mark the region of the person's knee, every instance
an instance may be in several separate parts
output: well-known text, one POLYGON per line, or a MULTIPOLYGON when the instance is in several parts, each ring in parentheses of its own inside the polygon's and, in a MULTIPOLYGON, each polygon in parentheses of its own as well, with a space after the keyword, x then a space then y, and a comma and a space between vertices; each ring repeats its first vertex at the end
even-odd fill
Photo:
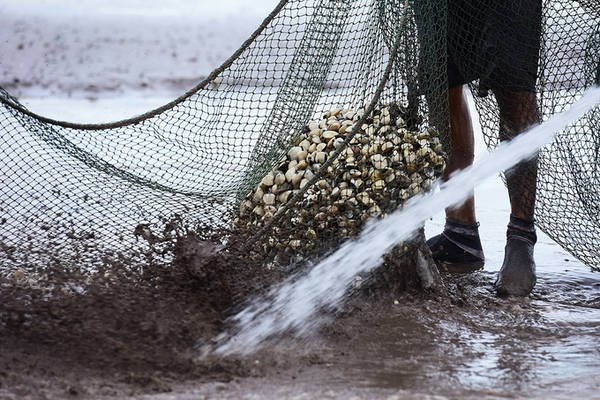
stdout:
POLYGON ((501 90, 495 89, 494 93, 498 104, 500 117, 500 140, 510 140, 533 125, 539 122, 539 113, 537 103, 536 95, 533 91, 517 90, 501 90))

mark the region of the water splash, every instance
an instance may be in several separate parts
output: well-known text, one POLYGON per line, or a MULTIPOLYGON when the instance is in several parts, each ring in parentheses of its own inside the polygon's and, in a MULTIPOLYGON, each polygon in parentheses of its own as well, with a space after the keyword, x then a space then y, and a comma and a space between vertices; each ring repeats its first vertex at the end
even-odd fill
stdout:
POLYGON ((214 351, 218 354, 248 354, 253 352, 272 335, 292 330, 298 337, 306 334, 323 322, 315 316, 321 307, 337 305, 356 274, 368 271, 380 265, 383 256, 399 242, 408 239, 432 215, 464 201, 478 184, 521 161, 532 157, 539 149, 553 140, 555 134, 576 121, 600 102, 600 87, 587 90, 581 98, 568 110, 554 116, 511 141, 502 143, 493 151, 468 168, 457 172, 445 183, 440 186, 439 192, 417 195, 407 202, 403 210, 395 212, 386 218, 369 222, 357 239, 348 241, 337 250, 319 263, 306 275, 300 278, 291 278, 271 290, 269 294, 232 317, 238 332, 230 338, 224 334, 217 338, 219 343, 214 351))

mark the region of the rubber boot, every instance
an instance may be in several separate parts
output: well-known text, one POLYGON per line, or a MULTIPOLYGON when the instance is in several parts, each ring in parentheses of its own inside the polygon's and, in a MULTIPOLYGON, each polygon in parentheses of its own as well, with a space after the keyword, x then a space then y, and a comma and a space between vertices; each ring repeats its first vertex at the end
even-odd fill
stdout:
POLYGON ((478 231, 478 223, 465 223, 453 219, 447 218, 444 230, 441 234, 430 238, 427 243, 432 252, 432 256, 441 271, 445 271, 459 273, 468 273, 483 268, 485 260, 478 231))
POLYGON ((534 260, 534 246, 537 240, 535 229, 533 222, 516 217, 511 215, 507 231, 507 242, 505 248, 505 255, 503 263, 498 275, 495 285, 498 295, 503 296, 528 296, 534 287, 536 282, 536 268, 534 260))

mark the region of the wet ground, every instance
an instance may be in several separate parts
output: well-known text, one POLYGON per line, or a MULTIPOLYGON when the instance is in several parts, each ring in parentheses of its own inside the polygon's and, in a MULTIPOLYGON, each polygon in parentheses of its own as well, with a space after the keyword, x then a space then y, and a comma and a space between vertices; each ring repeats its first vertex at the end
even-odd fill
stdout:
MULTIPOLYGON (((228 327, 224 318, 237 308, 236 300, 262 289, 266 283, 281 278, 259 274, 233 258, 211 259, 201 272, 187 269, 191 255, 205 253, 179 252, 177 268, 155 269, 136 277, 127 274, 128 266, 118 266, 90 281, 86 292, 52 291, 54 299, 24 276, 14 276, 15 284, 0 281, 0 399, 185 399, 214 398, 225 399, 334 398, 381 399, 520 398, 600 398, 600 275, 573 261, 539 263, 546 258, 552 245, 541 234, 543 254, 538 257, 538 284, 529 298, 498 298, 492 288, 496 258, 493 246, 488 245, 488 269, 466 275, 444 275, 445 291, 436 293, 382 291, 350 297, 325 326, 306 338, 279 337, 250 357, 202 356, 199 349, 228 327)), ((56 275, 56 282, 67 282, 68 275, 56 275)))
POLYGON ((466 398, 600 398, 600 276, 579 269, 564 271, 550 271, 541 275, 534 296, 526 299, 497 299, 490 289, 495 274, 485 271, 466 276, 445 276, 451 296, 445 299, 410 295, 399 296, 397 301, 382 300, 360 304, 351 315, 337 320, 320 334, 304 343, 277 345, 273 350, 281 357, 289 358, 287 368, 269 368, 262 377, 235 379, 230 383, 185 384, 173 388, 173 393, 148 396, 157 399, 185 399, 203 395, 212 398, 466 398), (294 364, 296 354, 307 352, 317 355, 314 365, 294 364))
MULTIPOLYGON (((31 343, 29 350, 17 341, 3 352, 0 374, 0 399, 42 398, 137 399, 186 399, 209 398, 229 399, 330 398, 384 399, 512 398, 600 398, 600 276, 578 267, 572 269, 544 271, 532 296, 524 299, 501 299, 496 297, 491 287, 495 273, 486 270, 468 275, 445 275, 447 294, 399 293, 379 293, 377 298, 353 298, 346 303, 343 312, 313 336, 302 339, 280 338, 254 355, 245 358, 208 356, 202 359, 192 346, 181 348, 179 330, 193 330, 196 317, 205 342, 214 337, 216 324, 207 329, 210 320, 190 309, 191 296, 204 297, 192 285, 180 287, 188 293, 171 300, 165 299, 146 305, 156 309, 155 315, 133 317, 133 325, 123 327, 131 336, 157 333, 143 324, 160 320, 166 325, 157 330, 166 332, 167 340, 153 342, 142 339, 132 346, 119 332, 112 340, 97 326, 89 342, 67 334, 72 349, 57 342, 53 332, 48 332, 47 342, 31 343), (77 346, 95 346, 98 353, 110 358, 117 350, 130 356, 114 355, 115 363, 107 363, 92 350, 83 354, 77 346), (165 316, 165 305, 176 305, 181 302, 184 313, 171 309, 172 318, 165 316), (165 354, 172 344, 173 357, 165 354), (182 362, 181 352, 186 352, 186 362, 182 362)), ((97 318, 111 325, 111 315, 90 311, 88 317, 92 326, 97 318)), ((130 304, 122 309, 124 318, 130 311, 148 313, 149 307, 137 309, 130 304)), ((152 303, 145 291, 138 296, 143 303, 152 303)), ((40 321, 51 318, 38 315, 40 321)))

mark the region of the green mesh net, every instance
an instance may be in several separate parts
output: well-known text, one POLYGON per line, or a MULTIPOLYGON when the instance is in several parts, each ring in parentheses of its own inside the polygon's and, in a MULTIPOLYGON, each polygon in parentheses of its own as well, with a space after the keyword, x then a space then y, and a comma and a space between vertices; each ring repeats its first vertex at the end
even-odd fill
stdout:
MULTIPOLYGON (((0 261, 3 275, 17 268, 36 269, 57 263, 93 268, 116 260, 143 264, 151 261, 169 261, 169 254, 156 251, 173 237, 177 226, 189 226, 207 236, 230 229, 244 197, 284 158, 308 122, 335 108, 364 110, 363 119, 385 104, 401 104, 407 125, 414 130, 435 126, 451 155, 448 88, 472 81, 477 104, 484 132, 490 146, 567 107, 587 88, 599 79, 599 14, 597 4, 560 1, 486 1, 482 3, 398 0, 283 0, 241 48, 209 77, 175 101, 139 117, 115 123, 94 125, 74 124, 47 119, 30 112, 6 92, 0 91, 0 178, 0 261)), ((599 197, 600 110, 595 110, 560 134, 558 140, 539 154, 538 159, 516 167, 517 173, 508 176, 508 185, 515 188, 511 201, 532 213, 535 193, 535 215, 538 226, 588 265, 599 267, 600 208, 599 197)), ((317 175, 305 187, 305 192, 319 180, 317 175)), ((266 230, 260 230, 253 239, 260 241, 266 230)), ((269 226, 278 224, 276 214, 269 226)))

